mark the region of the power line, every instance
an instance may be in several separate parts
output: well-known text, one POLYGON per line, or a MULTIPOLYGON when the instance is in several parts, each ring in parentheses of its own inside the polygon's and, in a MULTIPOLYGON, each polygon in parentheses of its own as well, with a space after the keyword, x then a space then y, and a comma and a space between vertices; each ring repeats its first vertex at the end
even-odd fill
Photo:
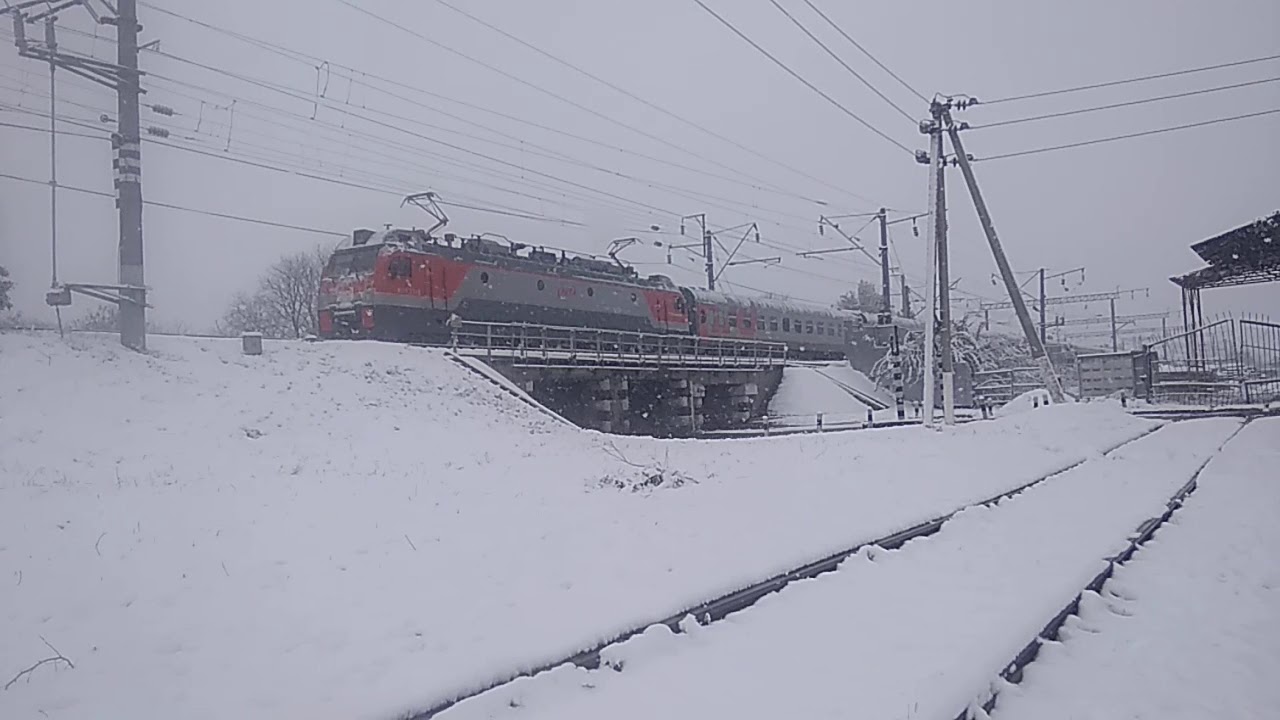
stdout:
MULTIPOLYGON (((63 130, 57 130, 56 135, 63 136, 87 138, 98 140, 109 139, 107 136, 63 130)), ((4 127, 32 131, 47 134, 51 131, 48 127, 35 127, 14 123, 0 122, 0 127, 4 127)))
MULTIPOLYGON (((524 167, 514 163, 416 132, 399 125, 383 121, 343 108, 328 106, 333 110, 365 121, 376 125, 493 162, 537 175, 585 190, 643 207, 667 215, 678 215, 678 213, 590 186, 564 179, 555 175, 524 167)), ((231 77, 265 89, 276 91, 310 103, 314 99, 299 95, 271 84, 194 61, 183 59, 183 61, 206 70, 231 77)), ((159 77, 181 84, 183 83, 151 72, 151 77, 159 77)), ((166 57, 177 57, 165 54, 166 57)))
MULTIPOLYGON (((443 0, 435 0, 440 4, 568 68, 644 105, 703 133, 726 142, 743 151, 839 192, 849 192, 780 161, 765 155, 747 145, 742 144, 631 92, 572 63, 542 49, 474 15, 443 0)), ((853 193, 848 193, 864 201, 870 200, 853 193)))
POLYGON ((1280 59, 1280 54, 1273 55, 1167 72, 1053 90, 981 101, 981 104, 993 104, 1023 100, 1077 92, 1157 79, 1172 77, 1280 59))
MULTIPOLYGON (((728 21, 709 7, 701 0, 694 0, 700 7, 739 37, 807 87, 824 98, 847 115, 877 135, 914 157, 915 153, 904 145, 883 132, 853 112, 792 69, 749 37, 728 21)), ((337 0, 342 3, 348 0, 337 0)))
POLYGON ((971 130, 1003 126, 1069 116, 1099 111, 1193 96, 1258 85, 1280 81, 1280 76, 1263 79, 1219 86, 1160 96, 1044 114, 969 126, 971 130))
MULTIPOLYGON (((718 199, 724 202, 747 207, 754 211, 761 211, 767 209, 756 203, 745 203, 727 198, 717 198, 717 196, 706 193, 655 181, 653 181, 619 172, 608 168, 604 168, 581 161, 549 148, 543 148, 552 153, 558 157, 544 156, 553 159, 558 159, 562 158, 566 161, 620 178, 643 184, 654 189, 661 189, 671 192, 677 196, 691 195, 706 198, 718 199)), ((300 53, 283 48, 264 41, 259 41, 240 34, 233 31, 227 31, 212 25, 191 19, 176 13, 158 8, 154 8, 167 14, 179 17, 185 20, 189 20, 200 26, 219 32, 224 32, 231 36, 253 44, 256 46, 271 50, 285 57, 301 62, 306 62, 302 57, 308 57, 304 53, 300 53)), ((280 86, 269 83, 255 82, 253 79, 242 76, 223 72, 231 77, 248 82, 283 93, 301 102, 306 102, 310 104, 316 104, 319 98, 306 97, 283 90, 280 86)), ((673 163, 618 147, 602 144, 608 147, 632 154, 636 154, 658 162, 662 162, 694 172, 699 172, 732 182, 742 182, 735 178, 719 175, 677 163, 673 163)), ((390 116, 400 120, 422 124, 426 126, 450 132, 459 132, 446 128, 440 128, 417 120, 413 118, 408 118, 390 113, 374 110, 376 112, 390 116)), ((518 140, 521 144, 521 148, 514 148, 500 143, 496 143, 500 146, 523 152, 528 152, 523 146, 528 143, 524 140, 495 130, 491 128, 485 128, 498 134, 518 140)), ((167 53, 158 53, 164 56, 183 62, 195 65, 202 68, 217 71, 215 68, 167 53)), ((389 92, 380 88, 365 85, 370 88, 412 103, 438 111, 434 106, 429 106, 389 92)), ((459 116, 443 113, 461 121, 474 125, 475 123, 459 116)), ((780 211, 769 211, 790 217, 800 218, 800 216, 780 211)), ((482 138, 464 133, 460 134, 487 142, 495 142, 486 138, 482 138)), ((348 114, 353 114, 341 108, 333 108, 331 104, 326 103, 326 107, 348 114)), ((717 206, 735 213, 742 211, 736 208, 729 208, 722 206, 717 206)), ((811 200, 795 194, 795 197, 809 201, 811 200)), ((754 189, 764 189, 757 186, 747 184, 754 189)), ((593 187, 591 192, 598 192, 593 187)), ((354 78, 346 78, 351 82, 354 78)), ((638 204, 628 199, 627 201, 636 204, 638 204)), ((322 92, 319 97, 324 97, 322 92)), ((357 114, 354 117, 362 117, 357 114)), ((479 109, 485 109, 475 106, 479 109)))
POLYGON ((396 22, 347 0, 335 0, 356 11, 417 38, 425 42, 501 75, 513 81, 547 95, 606 121, 676 150, 721 168, 768 185, 768 183, 695 151, 680 146, 659 136, 612 117, 537 84, 524 79, 431 38, 404 25, 396 22))
POLYGON ((881 62, 832 20, 810 0, 803 0, 810 8, 855 47, 870 59, 879 67, 896 80, 923 102, 929 103, 929 99, 927 98, 881 62))
MULTIPOLYGON (((497 110, 447 96, 344 65, 327 61, 322 58, 197 20, 173 11, 142 3, 148 7, 162 13, 191 23, 214 32, 220 33, 310 67, 341 68, 351 73, 395 87, 442 100, 573 139, 670 166, 763 190, 766 188, 737 179, 598 140, 497 110)), ((457 8, 452 8, 493 29, 616 90, 707 134, 724 141, 742 150, 838 192, 846 193, 864 202, 872 202, 866 198, 764 155, 753 149, 695 123, 548 53, 457 8)), ((468 123, 505 136, 512 137, 492 128, 448 113, 436 106, 422 103, 362 81, 366 88, 468 123)), ((818 204, 824 203, 775 186, 768 186, 768 190, 818 204)), ((351 82, 358 81, 353 76, 336 73, 339 77, 351 82)), ((757 182, 764 182, 756 178, 751 178, 757 182)))
MULTIPOLYGON (((144 205, 152 206, 249 223, 343 238, 348 237, 347 233, 343 233, 244 216, 150 200, 144 200, 144 205)), ((89 189, 60 183, 59 189, 107 198, 116 198, 113 193, 89 189)), ((47 181, 39 180, 0 172, 0 178, 39 185, 47 186, 47 181)))
POLYGON ((1078 142, 995 155, 976 159, 982 161, 990 161, 1081 147, 1158 134, 1234 121, 1278 113, 1280 108, 1273 109, 1175 126, 1168 127, 1078 142))
MULTIPOLYGON (((324 100, 323 108, 403 133, 468 154, 545 177, 592 192, 670 215, 677 213, 629 198, 506 161, 462 146, 408 130, 402 125, 387 123, 356 112, 344 105, 337 105, 326 98, 309 97, 282 85, 224 70, 195 60, 161 52, 162 56, 282 94, 298 101, 314 105, 324 100)), ((582 161, 572 160, 573 164, 644 185, 650 188, 663 190, 677 197, 692 195, 750 208, 756 211, 766 210, 778 215, 804 220, 801 216, 778 210, 769 210, 759 205, 730 199, 654 180, 650 180, 582 161)), ((436 127, 411 118, 381 110, 364 108, 368 111, 407 123, 436 127)), ((190 84, 152 72, 151 77, 181 84, 190 84)), ((243 101, 278 111, 278 109, 250 101, 243 101)), ((718 206, 731 212, 742 212, 736 209, 718 206)), ((228 94, 215 91, 228 97, 235 97, 228 94)))
MULTIPOLYGON (((233 155, 227 151, 215 152, 150 138, 150 143, 181 151, 249 166, 357 189, 367 190, 402 196, 405 191, 404 187, 397 189, 388 185, 376 186, 320 175, 297 166, 287 167, 282 161, 259 158, 255 160, 233 155)), ((539 215, 500 205, 496 207, 485 207, 455 202, 441 203, 480 212, 573 226, 584 227, 583 223, 572 220, 539 215)), ((109 139, 109 135, 92 135, 59 130, 58 135, 68 135, 103 140, 109 139)), ((0 126, 48 133, 48 129, 0 122, 0 126)), ((362 173, 372 177, 390 181, 394 184, 404 180, 374 173, 362 173)), ((64 118, 64 122, 87 127, 93 127, 83 123, 76 123, 64 118)), ((20 112, 37 113, 19 108, 20 112)))
POLYGON ((815 35, 789 11, 776 0, 768 0, 771 4, 807 36, 852 75, 909 121, 915 124, 916 119, 891 100, 854 69, 815 35))

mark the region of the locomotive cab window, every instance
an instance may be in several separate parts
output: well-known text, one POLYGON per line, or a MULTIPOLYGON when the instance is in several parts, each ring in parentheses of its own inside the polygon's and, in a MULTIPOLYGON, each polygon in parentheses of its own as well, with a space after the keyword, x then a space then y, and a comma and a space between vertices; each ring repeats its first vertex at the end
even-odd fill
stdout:
POLYGON ((388 274, 391 279, 411 278, 412 272, 412 262, 409 257, 401 256, 391 258, 388 267, 388 274))

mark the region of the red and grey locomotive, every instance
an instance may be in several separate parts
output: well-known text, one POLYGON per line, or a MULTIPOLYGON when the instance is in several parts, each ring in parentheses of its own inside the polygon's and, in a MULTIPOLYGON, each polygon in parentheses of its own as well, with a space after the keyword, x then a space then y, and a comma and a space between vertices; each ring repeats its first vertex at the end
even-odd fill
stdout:
POLYGON ((351 245, 335 250, 323 271, 318 299, 319 331, 323 338, 361 338, 442 344, 449 341, 448 317, 455 314, 467 321, 524 323, 786 342, 791 356, 809 358, 843 358, 853 332, 867 323, 862 314, 796 306, 762 298, 749 298, 678 286, 664 275, 641 276, 629 265, 514 243, 503 243, 477 236, 462 238, 450 233, 437 238, 421 230, 389 229, 380 231, 356 230, 351 245))

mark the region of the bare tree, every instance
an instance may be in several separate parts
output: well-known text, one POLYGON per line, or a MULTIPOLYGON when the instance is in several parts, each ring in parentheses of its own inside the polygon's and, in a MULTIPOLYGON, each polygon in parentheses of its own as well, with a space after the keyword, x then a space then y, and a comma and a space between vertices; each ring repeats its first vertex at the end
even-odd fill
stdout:
POLYGON ((296 339, 316 332, 316 302, 323 261, 314 253, 300 253, 283 258, 270 268, 260 282, 260 289, 269 310, 291 334, 296 339))
POLYGON ((855 291, 847 292, 840 297, 837 303, 838 308, 844 310, 852 310, 875 311, 879 309, 882 303, 881 291, 875 283, 865 280, 860 280, 855 291))
POLYGON ((216 334, 232 336, 245 332, 260 332, 269 337, 287 337, 287 329, 275 322, 275 318, 268 309, 265 297, 260 291, 251 294, 242 292, 236 294, 223 317, 215 326, 216 334))
POLYGON ((317 332, 316 304, 321 274, 328 255, 322 249, 287 256, 273 264, 259 280, 257 289, 252 293, 238 293, 217 327, 220 334, 237 334, 248 331, 255 331, 274 338, 301 338, 317 332))

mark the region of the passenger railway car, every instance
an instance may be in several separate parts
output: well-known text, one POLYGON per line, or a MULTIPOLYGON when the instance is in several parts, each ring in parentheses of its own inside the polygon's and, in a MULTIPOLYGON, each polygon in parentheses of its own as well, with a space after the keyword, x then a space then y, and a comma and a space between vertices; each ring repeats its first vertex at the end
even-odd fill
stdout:
POLYGON ((508 322, 785 342, 789 356, 812 359, 844 357, 850 341, 869 322, 863 314, 803 307, 770 299, 744 297, 679 286, 663 275, 642 276, 625 264, 479 237, 431 236, 421 230, 388 229, 380 231, 356 230, 351 245, 335 251, 323 270, 318 299, 319 332, 324 338, 362 338, 440 344, 450 341, 449 316, 456 314, 465 321, 508 322))

